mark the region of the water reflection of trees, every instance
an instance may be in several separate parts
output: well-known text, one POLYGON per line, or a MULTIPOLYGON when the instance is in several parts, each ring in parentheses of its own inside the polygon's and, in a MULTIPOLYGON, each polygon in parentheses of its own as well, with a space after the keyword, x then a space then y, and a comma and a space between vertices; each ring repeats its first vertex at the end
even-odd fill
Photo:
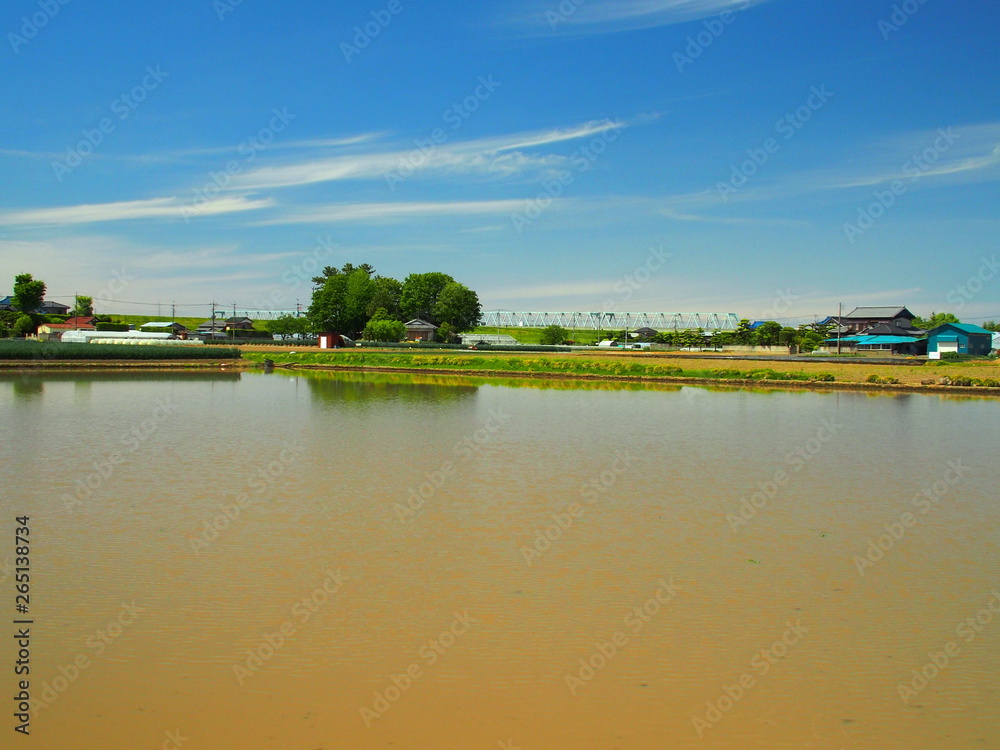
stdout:
POLYGON ((29 381, 45 382, 102 383, 151 382, 163 383, 219 381, 238 381, 242 375, 239 371, 204 370, 169 370, 115 371, 78 369, 80 370, 50 371, 34 373, 0 373, 0 385, 6 382, 29 381))
POLYGON ((402 398, 454 398, 473 395, 480 386, 494 386, 551 390, 634 391, 664 391, 675 392, 681 389, 681 385, 652 382, 572 379, 471 376, 411 373, 383 373, 327 370, 277 370, 274 375, 304 378, 316 392, 339 398, 353 397, 360 399, 398 394, 402 398), (323 391, 320 384, 338 384, 323 391))
MULTIPOLYGON (((28 400, 42 396, 44 392, 44 382, 41 378, 25 377, 17 377, 6 381, 11 383, 13 395, 15 399, 28 400)), ((0 381, 1 386, 4 381, 0 381)))
POLYGON ((439 382, 429 382, 428 378, 419 376, 409 377, 360 372, 308 371, 280 371, 268 377, 282 376, 305 377, 313 398, 325 404, 339 404, 365 402, 374 400, 427 401, 453 401, 474 397, 479 385, 450 382, 446 378, 439 382))

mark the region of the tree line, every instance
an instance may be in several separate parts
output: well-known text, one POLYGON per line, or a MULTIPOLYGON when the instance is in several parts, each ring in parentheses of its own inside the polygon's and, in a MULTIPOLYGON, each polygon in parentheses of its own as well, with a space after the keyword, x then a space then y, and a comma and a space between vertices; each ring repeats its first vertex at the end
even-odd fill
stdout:
MULTIPOLYGON (((11 301, 13 310, 0 310, 0 338, 21 337, 35 334, 39 326, 47 322, 57 322, 65 320, 67 316, 46 315, 36 312, 44 301, 47 288, 43 280, 34 278, 32 274, 23 273, 15 276, 11 301)), ((88 316, 93 314, 93 297, 80 295, 75 298, 76 303, 71 312, 70 316, 88 316)))
MULTIPOLYGON (((647 338, 637 337, 625 330, 607 331, 608 338, 621 344, 644 341, 682 348, 693 347, 718 347, 730 345, 760 346, 795 345, 802 351, 814 351, 829 335, 835 324, 804 324, 797 328, 785 327, 774 321, 768 321, 753 329, 750 319, 742 319, 737 329, 733 331, 694 329, 660 331, 647 338)), ((550 326, 542 330, 541 344, 562 344, 570 340, 570 331, 559 326, 550 326)))

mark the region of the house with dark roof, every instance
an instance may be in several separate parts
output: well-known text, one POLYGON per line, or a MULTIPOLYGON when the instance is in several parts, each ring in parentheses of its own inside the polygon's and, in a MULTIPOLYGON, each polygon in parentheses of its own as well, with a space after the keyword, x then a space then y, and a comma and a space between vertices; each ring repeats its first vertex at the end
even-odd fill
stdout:
POLYGON ((42 314, 51 315, 67 315, 70 311, 70 307, 61 303, 47 301, 43 301, 38 311, 42 314))
POLYGON ((913 329, 913 321, 916 316, 904 306, 861 306, 842 316, 839 321, 845 332, 858 333, 882 324, 889 324, 899 328, 908 329, 913 329))
POLYGON ((206 320, 197 327, 196 331, 200 333, 207 332, 219 332, 233 330, 253 330, 253 320, 246 317, 231 317, 224 320, 217 318, 206 320))
POLYGON ((164 332, 176 334, 187 331, 187 328, 182 324, 175 322, 159 322, 150 321, 139 327, 140 330, 152 332, 164 332))
MULTIPOLYGON (((37 314, 54 315, 65 315, 69 313, 70 307, 61 303, 49 301, 43 301, 37 310, 31 311, 37 314)), ((13 311, 21 311, 14 303, 12 294, 0 299, 0 310, 13 311)))
POLYGON ((901 327, 890 323, 881 323, 865 329, 860 334, 870 336, 899 336, 915 338, 923 336, 926 332, 922 329, 901 327))
POLYGON ((989 354, 992 349, 993 333, 983 328, 971 324, 953 323, 946 323, 927 332, 927 350, 929 359, 941 359, 942 355, 949 352, 954 353, 985 356, 989 354))

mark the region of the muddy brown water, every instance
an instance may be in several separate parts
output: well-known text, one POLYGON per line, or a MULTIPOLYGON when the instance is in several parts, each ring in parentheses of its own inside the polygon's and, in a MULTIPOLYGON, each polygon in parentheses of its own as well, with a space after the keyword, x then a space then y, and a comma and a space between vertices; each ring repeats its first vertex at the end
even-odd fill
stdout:
POLYGON ((513 382, 441 377, 282 371, 276 373, 117 373, 0 375, 2 517, 0 587, 5 615, 0 650, 6 736, 30 748, 59 749, 205 748, 609 750, 613 748, 1000 748, 1000 524, 997 401, 907 394, 716 391, 694 387, 513 382), (30 738, 13 737, 15 721, 14 516, 31 516, 30 738))

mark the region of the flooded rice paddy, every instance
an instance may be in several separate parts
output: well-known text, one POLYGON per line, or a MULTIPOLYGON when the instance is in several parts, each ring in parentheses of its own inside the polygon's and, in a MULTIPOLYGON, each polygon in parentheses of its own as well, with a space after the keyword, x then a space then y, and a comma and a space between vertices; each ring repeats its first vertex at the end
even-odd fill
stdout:
MULTIPOLYGON (((10 542, 0 551, 2 599, 13 602, 13 516, 30 515, 32 540, 31 747, 49 750, 162 748, 590 750, 665 748, 993 748, 1000 743, 1000 468, 996 454, 1000 401, 921 395, 790 392, 277 371, 264 373, 0 374, 0 503, 10 542)), ((7 693, 16 652, 9 634, 0 648, 7 693)))

